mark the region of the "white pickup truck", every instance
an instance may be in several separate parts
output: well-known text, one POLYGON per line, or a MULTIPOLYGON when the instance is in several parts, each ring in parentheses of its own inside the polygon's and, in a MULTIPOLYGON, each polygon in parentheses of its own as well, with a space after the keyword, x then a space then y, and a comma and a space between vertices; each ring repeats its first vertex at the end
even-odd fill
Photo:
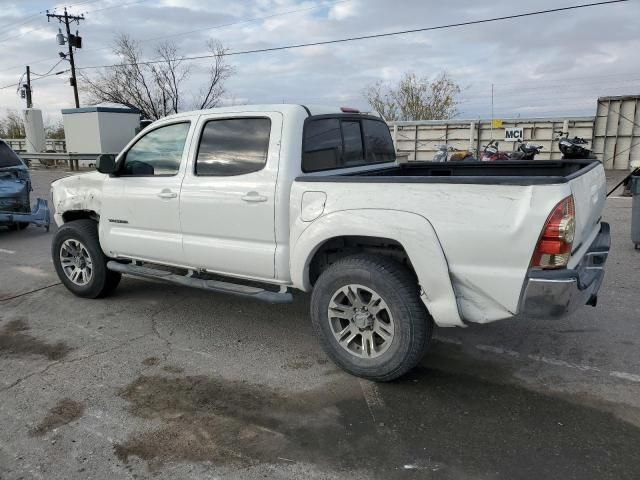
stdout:
POLYGON ((123 273, 273 302, 291 302, 291 288, 311 293, 311 321, 328 356, 350 373, 377 381, 396 379, 418 363, 429 344, 434 324, 443 327, 464 327, 468 322, 485 323, 517 316, 561 317, 584 304, 595 306, 610 243, 609 225, 600 221, 605 201, 605 178, 602 163, 593 160, 472 163, 397 163, 389 129, 381 118, 350 109, 294 105, 266 105, 223 108, 178 114, 159 120, 138 134, 117 157, 105 154, 98 159, 97 172, 65 178, 52 183, 52 197, 58 230, 52 245, 53 262, 63 284, 77 296, 96 298, 113 293, 123 273))

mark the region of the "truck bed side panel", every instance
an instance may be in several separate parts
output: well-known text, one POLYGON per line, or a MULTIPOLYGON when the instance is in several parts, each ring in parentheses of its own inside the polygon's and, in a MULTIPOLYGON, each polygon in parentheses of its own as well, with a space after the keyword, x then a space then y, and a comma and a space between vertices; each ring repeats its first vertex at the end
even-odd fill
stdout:
MULTIPOLYGON (((345 209, 391 209, 417 214, 428 220, 435 230, 449 267, 449 272, 461 316, 468 321, 484 323, 513 316, 517 310, 522 287, 532 254, 547 216, 558 202, 572 192, 567 182, 555 185, 495 185, 439 183, 363 183, 323 182, 319 179, 315 182, 295 182, 293 195, 300 199, 304 190, 323 191, 328 196, 322 216, 345 209)), ((394 232, 390 228, 389 233, 393 239, 394 232)), ((449 278, 438 279, 447 282, 449 278)))

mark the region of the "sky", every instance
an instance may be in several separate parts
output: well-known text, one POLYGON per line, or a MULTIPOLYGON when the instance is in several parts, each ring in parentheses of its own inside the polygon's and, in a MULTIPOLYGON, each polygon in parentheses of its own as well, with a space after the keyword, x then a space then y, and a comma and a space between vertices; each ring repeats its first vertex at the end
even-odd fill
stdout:
MULTIPOLYGON (((640 0, 504 21, 373 39, 266 53, 231 56, 226 59, 236 70, 227 82, 224 103, 292 103, 337 105, 369 109, 362 90, 379 81, 396 83, 406 71, 432 79, 445 70, 460 86, 458 118, 491 118, 492 85, 494 118, 594 115, 597 96, 640 94, 640 28, 640 0)), ((396 0, 236 0, 68 0, 69 12, 87 18, 76 27, 83 38, 83 48, 76 53, 76 65, 82 67, 110 64, 116 60, 110 49, 117 33, 124 33, 141 42, 146 58, 152 59, 154 47, 161 41, 172 40, 185 56, 205 55, 207 39, 218 39, 232 52, 428 27, 580 4, 589 0, 536 0, 516 2, 512 0, 396 0)), ((47 119, 54 121, 62 109, 73 107, 73 94, 67 74, 35 80, 60 61, 55 37, 59 26, 56 22, 47 23, 45 9, 61 13, 65 5, 25 0, 18 2, 0 0, 0 88, 18 82, 27 64, 32 68, 34 107, 42 109, 47 119)), ((196 92, 205 80, 210 60, 192 61, 187 90, 196 92)), ((25 104, 13 86, 0 89, 0 117, 6 109, 22 109, 25 104)), ((53 71, 69 68, 64 60, 53 71)), ((89 76, 96 70, 84 70, 89 76)))

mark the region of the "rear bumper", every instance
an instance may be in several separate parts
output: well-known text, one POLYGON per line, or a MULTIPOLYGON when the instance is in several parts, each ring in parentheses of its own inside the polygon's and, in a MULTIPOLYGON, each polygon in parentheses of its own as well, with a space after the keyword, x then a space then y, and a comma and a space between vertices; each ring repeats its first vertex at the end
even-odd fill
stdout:
POLYGON ((35 210, 32 213, 29 209, 27 213, 18 213, 8 212, 0 210, 0 225, 10 225, 16 223, 29 223, 46 228, 48 232, 50 221, 50 211, 46 200, 39 198, 37 198, 35 210))
POLYGON ((531 317, 559 317, 570 314, 578 308, 586 304, 595 306, 597 301, 597 295, 604 276, 604 267, 610 247, 610 225, 602 222, 600 231, 587 251, 582 260, 575 269, 555 270, 530 270, 526 278, 520 303, 519 314, 531 317))

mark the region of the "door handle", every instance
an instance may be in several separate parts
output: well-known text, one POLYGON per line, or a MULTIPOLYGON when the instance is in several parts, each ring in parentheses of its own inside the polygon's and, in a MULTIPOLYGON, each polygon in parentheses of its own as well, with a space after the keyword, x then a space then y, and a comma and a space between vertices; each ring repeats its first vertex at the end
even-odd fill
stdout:
POLYGON ((163 190, 157 194, 157 196, 164 199, 168 199, 175 198, 177 197, 177 193, 169 191, 170 190, 163 190))
POLYGON ((259 193, 255 191, 251 191, 241 197, 242 200, 246 202, 255 203, 263 202, 267 201, 267 197, 265 196, 260 195, 259 193))

